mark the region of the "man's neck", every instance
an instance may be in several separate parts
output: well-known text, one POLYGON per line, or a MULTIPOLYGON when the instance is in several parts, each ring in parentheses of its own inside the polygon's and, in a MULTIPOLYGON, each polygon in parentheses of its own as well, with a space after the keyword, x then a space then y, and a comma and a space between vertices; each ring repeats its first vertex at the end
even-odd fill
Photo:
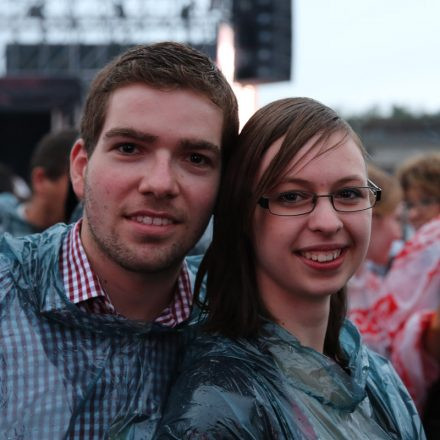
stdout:
POLYGON ((154 321, 172 301, 176 291, 178 279, 183 263, 179 262, 167 269, 151 273, 146 271, 135 271, 124 268, 99 248, 97 244, 89 240, 87 245, 83 242, 84 249, 93 272, 97 276, 102 287, 109 298, 117 313, 131 320, 154 321))
POLYGON ((128 319, 144 321, 154 321, 172 301, 175 293, 180 269, 175 269, 159 274, 141 274, 128 271, 120 267, 113 266, 108 263, 101 260, 101 262, 91 262, 92 268, 99 279, 102 287, 110 299, 117 312, 128 319), (104 263, 105 267, 100 263, 104 263))

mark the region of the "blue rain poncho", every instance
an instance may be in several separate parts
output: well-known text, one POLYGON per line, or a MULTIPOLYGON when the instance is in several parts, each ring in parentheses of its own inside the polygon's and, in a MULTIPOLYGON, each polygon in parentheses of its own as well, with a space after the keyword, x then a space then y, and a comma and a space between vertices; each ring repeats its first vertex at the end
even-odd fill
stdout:
MULTIPOLYGON (((51 439, 116 438, 134 428, 146 439, 150 439, 160 417, 170 381, 174 379, 176 367, 180 365, 182 353, 192 332, 191 326, 182 324, 173 329, 154 323, 138 323, 116 316, 87 314, 67 300, 60 274, 58 256, 62 241, 70 227, 58 224, 43 233, 15 239, 8 234, 0 236, 0 439, 51 439)), ((187 260, 193 282, 197 258, 187 260)))
POLYGON ((14 236, 22 236, 38 232, 37 228, 36 228, 25 220, 20 214, 20 202, 13 194, 7 193, 0 193, 0 234, 6 232, 7 232, 14 236))
POLYGON ((359 334, 350 322, 346 321, 341 333, 341 343, 349 359, 349 374, 331 359, 310 348, 302 346, 296 338, 274 323, 266 323, 261 337, 255 340, 240 339, 235 342, 220 336, 201 335, 188 353, 181 374, 170 395, 164 417, 155 439, 203 440, 218 439, 262 440, 339 439, 399 439, 412 440, 425 438, 419 417, 409 395, 388 361, 361 345, 359 334))

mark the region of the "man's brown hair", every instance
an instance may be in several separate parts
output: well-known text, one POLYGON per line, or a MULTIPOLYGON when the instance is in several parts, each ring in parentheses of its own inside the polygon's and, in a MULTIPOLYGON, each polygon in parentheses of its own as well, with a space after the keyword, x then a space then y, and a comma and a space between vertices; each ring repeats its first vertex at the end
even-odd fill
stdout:
POLYGON ((73 128, 67 128, 59 131, 46 134, 40 139, 33 152, 30 162, 30 172, 37 167, 43 168, 46 176, 52 180, 56 180, 62 176, 68 174, 69 170, 69 156, 72 147, 78 137, 78 131, 73 128))
POLYGON ((97 75, 91 85, 84 109, 81 124, 81 136, 84 141, 86 150, 89 156, 93 153, 103 127, 106 116, 109 98, 112 92, 123 86, 135 83, 139 83, 163 90, 188 89, 202 94, 206 96, 223 111, 222 154, 232 146, 238 131, 238 108, 235 96, 229 84, 221 72, 209 58, 200 52, 186 45, 174 42, 162 42, 156 44, 137 46, 126 51, 103 68, 97 75))

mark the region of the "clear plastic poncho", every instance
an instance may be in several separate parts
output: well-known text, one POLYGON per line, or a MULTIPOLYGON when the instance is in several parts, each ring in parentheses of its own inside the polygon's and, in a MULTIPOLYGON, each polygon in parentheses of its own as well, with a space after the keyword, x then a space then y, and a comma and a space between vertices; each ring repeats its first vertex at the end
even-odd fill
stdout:
MULTIPOLYGON (((60 274, 58 256, 62 241, 69 228, 59 224, 42 233, 18 239, 5 234, 0 237, 0 438, 35 440, 51 439, 118 438, 135 426, 145 439, 150 439, 162 412, 162 407, 188 339, 191 335, 191 326, 181 325, 172 329, 155 323, 137 323, 117 316, 87 314, 67 300, 60 274)), ((192 277, 197 258, 187 260, 192 277)))
POLYGON ((20 202, 12 193, 0 193, 0 234, 6 232, 7 232, 14 236, 22 236, 38 232, 36 228, 26 221, 19 213, 19 208, 20 202))
POLYGON ((399 374, 403 379, 419 408, 422 409, 429 387, 439 376, 440 369, 438 363, 423 350, 422 338, 425 330, 429 327, 430 319, 440 305, 440 215, 420 228, 395 257, 390 270, 385 277, 378 295, 373 302, 364 307, 359 303, 350 310, 350 317, 359 329, 366 344, 378 352, 390 358, 399 374))
POLYGON ((277 440, 324 439, 398 439, 413 440, 425 438, 419 417, 408 393, 388 361, 369 350, 360 343, 360 337, 356 328, 347 320, 341 334, 341 342, 348 359, 349 374, 331 359, 310 348, 301 345, 296 338, 274 323, 267 323, 264 328, 264 335, 255 340, 240 339, 235 341, 219 336, 201 335, 188 354, 182 372, 169 397, 164 417, 154 438, 158 440, 173 439, 204 439, 277 440))

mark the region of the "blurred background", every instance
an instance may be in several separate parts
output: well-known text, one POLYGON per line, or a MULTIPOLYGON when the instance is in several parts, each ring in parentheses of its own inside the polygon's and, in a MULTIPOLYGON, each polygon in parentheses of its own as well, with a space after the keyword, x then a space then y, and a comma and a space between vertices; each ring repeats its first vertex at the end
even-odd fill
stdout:
POLYGON ((440 76, 440 1, 430 0, 297 0, 0 0, 0 162, 6 163, 14 172, 26 179, 28 168, 27 159, 43 134, 78 125, 82 106, 89 83, 98 69, 128 46, 164 40, 187 42, 214 58, 233 85, 239 99, 242 125, 257 108, 273 100, 288 96, 307 96, 317 99, 339 111, 343 117, 348 118, 363 140, 373 161, 392 172, 400 161, 415 153, 440 149, 440 96, 438 83, 440 76))

